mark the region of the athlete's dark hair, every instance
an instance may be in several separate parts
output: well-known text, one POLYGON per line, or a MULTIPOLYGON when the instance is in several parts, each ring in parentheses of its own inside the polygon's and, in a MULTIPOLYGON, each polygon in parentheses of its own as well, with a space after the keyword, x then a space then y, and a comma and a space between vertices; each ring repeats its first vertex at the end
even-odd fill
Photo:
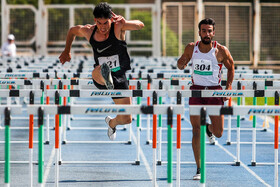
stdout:
POLYGON ((199 32, 201 29, 201 25, 204 24, 209 25, 213 25, 213 30, 215 30, 215 23, 214 19, 210 18, 206 18, 202 20, 199 22, 198 28, 199 26, 199 32))
POLYGON ((94 9, 93 12, 94 17, 97 18, 101 18, 110 19, 112 16, 112 11, 111 13, 112 9, 111 7, 108 3, 104 2, 99 3, 94 9))

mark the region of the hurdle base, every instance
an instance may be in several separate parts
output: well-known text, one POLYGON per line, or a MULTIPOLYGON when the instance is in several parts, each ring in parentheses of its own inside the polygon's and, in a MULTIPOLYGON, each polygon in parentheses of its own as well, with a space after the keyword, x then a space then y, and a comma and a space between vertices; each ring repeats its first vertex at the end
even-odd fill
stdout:
POLYGON ((157 165, 162 165, 162 161, 157 161, 157 165))
POLYGON ((256 162, 251 162, 251 166, 256 166, 256 162))
POLYGON ((146 141, 146 145, 149 145, 150 143, 150 141, 146 141))
POLYGON ((235 166, 240 166, 240 162, 238 161, 239 162, 235 162, 235 166))
POLYGON ((267 132, 267 129, 262 129, 261 132, 267 132))
POLYGON ((135 165, 140 165, 140 161, 135 161, 135 165))
POLYGON ((66 143, 65 139, 63 142, 62 140, 62 144, 66 144, 66 143))
POLYGON ((232 142, 228 141, 227 140, 226 145, 231 145, 231 143, 232 142))
POLYGON ((51 143, 49 141, 44 141, 46 142, 43 144, 48 145, 51 143))
POLYGON ((69 127, 67 127, 67 130, 71 130, 71 128, 69 127))
POLYGON ((124 143, 127 145, 131 145, 133 143, 130 141, 126 142, 128 143, 124 143))

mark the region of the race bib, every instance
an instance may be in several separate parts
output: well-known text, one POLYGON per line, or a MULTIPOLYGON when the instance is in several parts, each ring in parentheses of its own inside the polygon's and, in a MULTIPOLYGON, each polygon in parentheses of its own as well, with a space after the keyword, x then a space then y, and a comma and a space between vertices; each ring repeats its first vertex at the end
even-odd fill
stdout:
POLYGON ((211 60, 199 59, 194 59, 193 62, 194 74, 203 75, 203 76, 208 75, 213 75, 213 69, 211 60))
POLYGON ((114 72, 115 72, 120 70, 120 66, 119 57, 118 55, 114 55, 112 56, 104 57, 100 57, 98 58, 99 64, 100 65, 102 65, 104 63, 108 64, 108 65, 113 73, 114 72))

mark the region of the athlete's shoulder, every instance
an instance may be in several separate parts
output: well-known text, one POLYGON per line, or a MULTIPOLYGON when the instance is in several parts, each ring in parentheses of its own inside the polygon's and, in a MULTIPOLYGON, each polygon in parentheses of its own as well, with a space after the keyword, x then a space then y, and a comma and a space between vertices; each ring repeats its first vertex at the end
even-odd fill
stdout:
POLYGON ((226 46, 222 45, 217 42, 216 45, 217 45, 217 49, 222 52, 224 52, 228 51, 228 48, 226 46))
POLYGON ((96 25, 87 24, 85 25, 81 25, 81 29, 86 30, 93 30, 94 29, 96 25))
POLYGON ((195 45, 197 44, 193 42, 190 42, 192 43, 188 43, 186 46, 186 49, 189 50, 193 50, 195 45))
POLYGON ((219 53, 226 58, 230 57, 231 55, 231 54, 228 48, 227 47, 217 43, 217 45, 218 53, 219 53))

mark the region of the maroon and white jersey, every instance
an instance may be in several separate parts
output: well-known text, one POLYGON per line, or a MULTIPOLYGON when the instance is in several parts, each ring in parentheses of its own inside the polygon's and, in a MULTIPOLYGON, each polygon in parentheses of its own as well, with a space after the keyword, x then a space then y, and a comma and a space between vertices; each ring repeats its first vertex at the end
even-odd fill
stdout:
POLYGON ((199 42, 201 41, 197 41, 193 51, 192 57, 190 62, 192 63, 192 81, 194 85, 207 86, 215 86, 220 85, 221 79, 221 72, 222 66, 223 64, 218 62, 216 56, 215 52, 217 47, 217 42, 213 40, 213 46, 211 50, 207 53, 204 53, 200 52, 199 47, 199 42))

